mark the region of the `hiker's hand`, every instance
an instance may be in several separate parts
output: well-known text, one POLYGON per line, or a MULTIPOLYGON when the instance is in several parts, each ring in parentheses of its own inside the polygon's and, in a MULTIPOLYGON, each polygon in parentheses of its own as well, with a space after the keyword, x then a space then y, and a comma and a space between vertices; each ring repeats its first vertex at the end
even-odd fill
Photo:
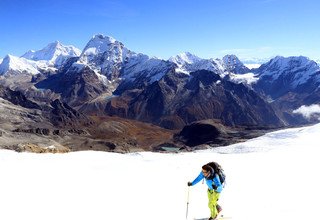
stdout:
POLYGON ((215 190, 217 190, 217 186, 216 185, 212 185, 212 188, 215 190))
POLYGON ((187 183, 188 186, 192 186, 192 183, 190 182, 187 183))

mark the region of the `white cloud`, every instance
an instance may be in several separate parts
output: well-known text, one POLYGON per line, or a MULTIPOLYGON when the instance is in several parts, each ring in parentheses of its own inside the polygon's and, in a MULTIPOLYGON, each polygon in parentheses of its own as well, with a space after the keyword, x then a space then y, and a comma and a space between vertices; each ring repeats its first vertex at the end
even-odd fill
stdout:
POLYGON ((253 74, 255 73, 248 73, 244 74, 230 74, 230 77, 233 82, 238 83, 243 83, 249 85, 256 83, 256 82, 260 79, 253 74))
MULTIPOLYGON (((309 119, 314 116, 318 116, 320 116, 320 110, 320 105, 314 104, 313 105, 307 106, 304 105, 297 109, 292 112, 295 114, 300 114, 304 117, 308 119, 309 119)), ((320 117, 319 117, 319 121, 320 119, 320 117)))

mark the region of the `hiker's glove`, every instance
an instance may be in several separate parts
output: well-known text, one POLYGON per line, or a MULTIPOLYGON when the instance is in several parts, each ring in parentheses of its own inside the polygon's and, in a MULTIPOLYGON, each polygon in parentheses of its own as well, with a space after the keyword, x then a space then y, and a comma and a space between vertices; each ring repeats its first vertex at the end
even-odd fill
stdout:
POLYGON ((192 182, 188 182, 187 184, 188 186, 192 186, 192 182))
POLYGON ((212 185, 212 188, 215 190, 217 190, 217 186, 216 185, 212 185))

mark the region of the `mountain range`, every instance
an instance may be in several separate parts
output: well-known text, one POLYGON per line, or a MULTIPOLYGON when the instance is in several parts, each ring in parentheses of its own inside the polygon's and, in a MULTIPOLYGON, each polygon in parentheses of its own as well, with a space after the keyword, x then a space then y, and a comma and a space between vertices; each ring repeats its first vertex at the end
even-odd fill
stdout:
MULTIPOLYGON (((66 125, 82 127, 97 123, 98 119, 120 117, 116 120, 132 120, 155 125, 168 130, 168 132, 180 130, 193 123, 209 119, 216 120, 224 126, 248 128, 277 128, 285 126, 297 126, 315 122, 318 118, 310 118, 306 119, 294 113, 297 108, 320 103, 320 68, 318 63, 302 56, 298 57, 284 57, 278 56, 256 68, 250 69, 234 55, 227 55, 220 59, 203 59, 193 54, 185 52, 165 60, 132 51, 124 46, 124 44, 111 37, 100 34, 93 36, 82 51, 72 46, 65 46, 57 41, 38 51, 29 51, 20 57, 8 55, 3 59, 0 65, 0 84, 4 90, 17 91, 29 101, 40 107, 52 128, 66 125), (48 111, 42 110, 60 107, 69 110, 65 111, 59 111, 59 117, 50 117, 48 111)), ((32 125, 20 123, 15 129, 24 130, 32 125)), ((12 95, 8 98, 6 93, 2 92, 2 98, 16 105, 12 100, 12 95)))

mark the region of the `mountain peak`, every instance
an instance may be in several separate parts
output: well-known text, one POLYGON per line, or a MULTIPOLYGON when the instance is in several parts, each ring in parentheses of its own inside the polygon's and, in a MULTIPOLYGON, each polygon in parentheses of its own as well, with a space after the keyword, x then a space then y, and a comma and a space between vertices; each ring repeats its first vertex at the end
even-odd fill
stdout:
POLYGON ((242 74, 250 72, 250 69, 245 66, 239 59, 236 55, 225 55, 222 60, 224 66, 227 70, 228 71, 238 74, 242 74))
POLYGON ((136 54, 126 48, 123 43, 114 39, 114 38, 109 36, 105 36, 102 34, 98 34, 93 36, 89 42, 88 42, 79 58, 79 62, 85 64, 90 64, 88 65, 94 64, 101 67, 102 72, 103 72, 110 67, 122 62, 129 56, 136 54))
POLYGON ((83 52, 84 55, 87 52, 92 53, 90 52, 103 53, 107 51, 114 46, 122 46, 123 48, 123 44, 112 37, 110 36, 105 36, 101 34, 97 34, 96 36, 95 34, 87 44, 83 52))
POLYGON ((31 50, 27 52, 23 55, 21 57, 31 60, 38 61, 42 60, 47 61, 52 65, 57 66, 61 66, 65 61, 67 59, 71 57, 76 57, 80 55, 81 51, 73 46, 65 46, 58 41, 53 41, 55 42, 50 43, 45 47, 42 49, 37 51, 31 50))
POLYGON ((223 60, 224 64, 227 65, 236 65, 240 63, 242 63, 236 55, 230 54, 232 55, 225 55, 222 60, 223 60))
POLYGON ((102 41, 111 43, 115 43, 116 41, 113 37, 109 36, 106 36, 102 34, 97 34, 93 36, 91 40, 92 41, 102 41))
POLYGON ((60 43, 61 42, 57 40, 53 42, 48 44, 44 49, 49 48, 51 48, 56 49, 60 47, 65 47, 60 43))

